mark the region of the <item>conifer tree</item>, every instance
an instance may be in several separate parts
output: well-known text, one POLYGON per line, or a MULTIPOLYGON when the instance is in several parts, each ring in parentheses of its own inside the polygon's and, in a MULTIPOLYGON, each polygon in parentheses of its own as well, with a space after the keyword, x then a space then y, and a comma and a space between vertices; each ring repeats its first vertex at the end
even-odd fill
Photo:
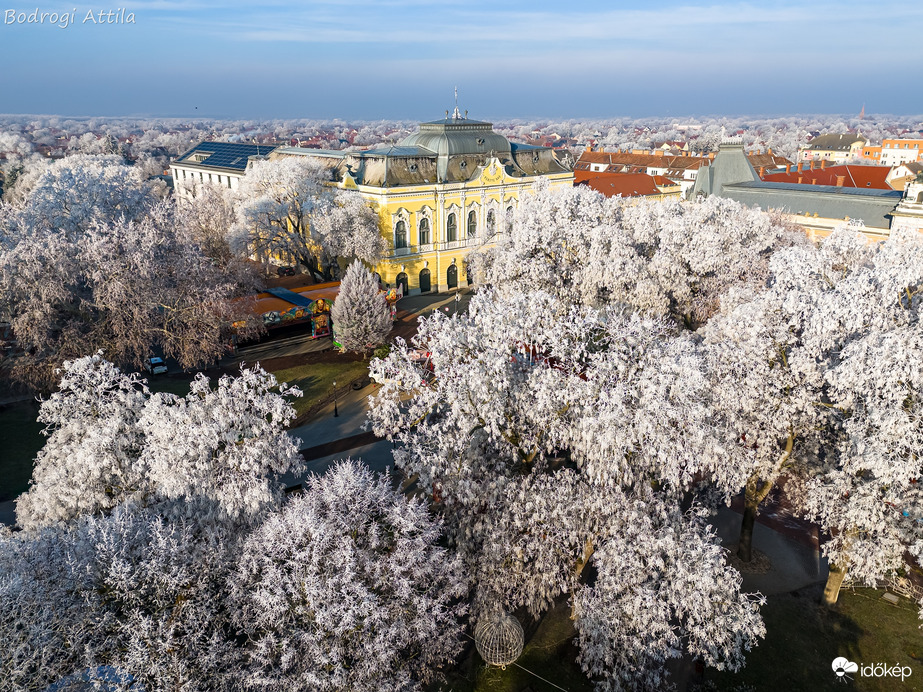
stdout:
POLYGON ((339 292, 332 309, 332 318, 337 339, 344 351, 366 352, 383 343, 391 329, 391 320, 389 308, 374 276, 359 262, 353 262, 348 268, 342 281, 339 292))

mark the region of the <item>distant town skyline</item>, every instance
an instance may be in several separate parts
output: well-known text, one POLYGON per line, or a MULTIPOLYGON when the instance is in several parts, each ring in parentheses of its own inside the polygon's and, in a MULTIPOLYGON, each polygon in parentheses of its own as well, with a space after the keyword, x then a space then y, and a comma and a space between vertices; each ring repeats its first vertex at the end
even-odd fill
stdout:
POLYGON ((0 43, 0 113, 227 118, 435 119, 454 106, 453 88, 459 88, 459 106, 474 118, 584 118, 711 115, 778 115, 804 113, 856 113, 908 115, 923 114, 923 97, 903 55, 916 44, 923 24, 923 5, 892 0, 760 4, 722 0, 706 3, 664 0, 654 8, 636 0, 617 4, 592 0, 573 5, 545 2, 506 2, 502 7, 482 1, 354 0, 260 5, 238 2, 189 2, 154 0, 108 8, 66 5, 1 6, 0 43))

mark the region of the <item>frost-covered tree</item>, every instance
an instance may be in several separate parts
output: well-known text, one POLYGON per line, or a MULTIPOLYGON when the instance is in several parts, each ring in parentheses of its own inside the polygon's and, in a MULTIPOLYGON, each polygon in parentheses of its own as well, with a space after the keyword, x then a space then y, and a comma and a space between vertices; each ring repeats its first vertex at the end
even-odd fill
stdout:
POLYGON ((694 330, 717 310, 719 298, 730 286, 758 286, 766 280, 769 257, 776 248, 807 243, 802 232, 797 232, 768 215, 726 199, 713 198, 693 203, 643 201, 636 203, 607 197, 583 187, 550 190, 543 183, 521 200, 508 235, 502 236, 495 246, 471 257, 483 281, 504 291, 544 290, 558 297, 566 305, 581 304, 591 306, 619 303, 656 315, 668 316, 694 330))
POLYGON ((770 259, 770 287, 762 292, 736 291, 725 297, 720 314, 713 317, 703 330, 713 381, 712 389, 717 412, 734 432, 728 445, 729 463, 746 470, 744 509, 738 555, 745 562, 751 559, 753 525, 760 506, 782 476, 811 477, 821 458, 835 447, 838 433, 828 396, 826 376, 847 334, 821 305, 835 293, 838 285, 868 254, 867 240, 854 230, 844 228, 833 234, 818 248, 809 246, 780 250, 770 259))
POLYGON ((272 515, 246 540, 241 550, 231 596, 235 624, 247 637, 248 672, 245 683, 249 689, 371 692, 416 689, 460 650, 462 600, 467 588, 459 559, 437 544, 442 529, 420 499, 409 499, 392 487, 389 477, 377 477, 360 462, 346 460, 320 477, 312 477, 303 495, 292 498, 280 512, 272 515))
POLYGON ((27 213, 0 214, 0 219, 8 220, 12 228, 0 248, 0 313, 8 315, 22 350, 11 355, 7 364, 13 378, 37 388, 50 388, 55 379, 55 370, 64 360, 77 358, 101 349, 118 365, 139 367, 156 346, 187 368, 213 362, 225 352, 231 321, 247 318, 246 303, 232 301, 241 289, 241 275, 211 261, 177 223, 171 205, 164 203, 148 209, 140 219, 93 220, 89 225, 62 229, 42 224, 33 226, 27 213))
POLYGON ((22 223, 29 229, 37 227, 47 230, 61 231, 70 237, 96 223, 105 223, 121 220, 133 221, 143 218, 158 201, 163 192, 162 183, 156 185, 145 180, 139 169, 129 165, 119 156, 74 155, 63 159, 31 167, 17 182, 9 200, 23 215, 22 223))
POLYGON ((163 393, 151 394, 137 376, 123 374, 97 354, 65 363, 60 388, 40 408, 39 420, 45 424, 48 440, 38 456, 30 488, 16 503, 19 525, 31 530, 88 515, 104 514, 126 501, 148 505, 174 502, 203 503, 218 521, 248 520, 280 500, 281 492, 276 476, 301 467, 301 458, 285 427, 295 413, 283 397, 298 390, 278 386, 273 376, 259 368, 243 369, 239 378, 222 377, 214 390, 200 373, 185 398, 163 393))
POLYGON ((709 662, 740 666, 739 654, 764 632, 750 597, 739 593, 739 575, 725 567, 716 537, 704 527, 698 509, 684 515, 678 508, 681 498, 700 479, 708 479, 726 495, 742 485, 745 477, 726 462, 721 432, 713 427, 704 364, 690 336, 674 336, 666 323, 609 307, 603 310, 563 307, 555 297, 535 291, 527 295, 483 291, 474 297, 467 316, 449 319, 440 315, 424 321, 412 345, 431 354, 425 367, 399 339, 387 359, 372 361, 371 374, 382 386, 369 411, 376 433, 396 440, 395 463, 443 502, 451 540, 465 561, 475 587, 474 616, 498 607, 514 609, 523 605, 536 615, 565 593, 571 598, 584 644, 582 664, 592 674, 641 686, 656 680, 666 658, 713 647, 709 662), (587 584, 583 568, 592 562, 598 574, 624 568, 619 577, 587 584), (644 584, 650 599, 637 599, 621 583, 644 584), (720 595, 712 602, 688 591, 704 589, 720 595), (693 601, 705 609, 692 614, 679 604, 693 601), (632 540, 622 538, 629 524, 650 529, 630 533, 632 540), (719 625, 703 631, 700 618, 712 618, 719 625), (617 664, 607 642, 623 647, 617 664), (656 627, 638 626, 647 616, 656 621, 656 627), (653 635, 659 644, 647 646, 653 635), (624 608, 618 619, 611 612, 624 608))
POLYGON ((17 500, 18 521, 24 527, 34 527, 69 521, 80 515, 106 513, 133 493, 150 493, 150 482, 139 459, 144 440, 138 423, 150 394, 144 381, 137 376, 124 374, 98 355, 65 362, 57 391, 41 404, 38 421, 44 425, 48 440, 36 458, 29 491, 17 500))
POLYGON ((344 351, 368 352, 385 341, 392 328, 392 322, 389 308, 375 276, 358 261, 354 261, 347 269, 332 309, 331 315, 337 339, 344 351))
POLYGON ((223 263, 230 263, 235 257, 230 245, 230 232, 236 220, 235 197, 233 192, 224 187, 208 184, 197 185, 186 183, 178 183, 185 188, 185 194, 176 198, 177 207, 176 218, 207 256, 223 263))
POLYGON ((362 200, 356 201, 356 196, 327 187, 329 172, 315 161, 295 156, 256 162, 249 167, 240 187, 240 200, 234 233, 237 247, 260 257, 275 255, 292 258, 312 272, 322 273, 332 279, 337 257, 357 257, 369 262, 376 262, 385 248, 379 232, 377 217, 362 200))
POLYGON ((378 217, 375 211, 358 193, 351 191, 337 190, 334 195, 333 203, 324 215, 316 218, 312 231, 327 257, 348 261, 357 259, 368 264, 374 264, 380 260, 387 249, 387 243, 380 232, 378 217))
POLYGON ((78 673, 103 667, 118 672, 145 689, 219 690, 232 688, 239 656, 230 632, 225 596, 230 550, 236 539, 218 526, 204 531, 202 524, 167 521, 154 512, 123 504, 107 517, 86 517, 72 524, 59 524, 40 531, 0 536, 0 636, 5 644, 0 654, 0 672, 9 690, 35 690, 78 673))
POLYGON ((919 560, 923 553, 923 493, 920 461, 923 454, 923 378, 920 371, 922 326, 920 319, 923 284, 923 240, 918 233, 903 232, 867 250, 865 260, 854 265, 850 273, 821 295, 816 308, 815 327, 818 340, 831 344, 836 353, 826 374, 828 404, 834 413, 840 432, 836 446, 827 451, 821 471, 794 488, 805 512, 831 534, 823 548, 831 566, 824 597, 827 604, 834 604, 844 578, 874 584, 904 566, 907 550, 919 560))
POLYGON ((221 376, 214 388, 206 376, 199 373, 191 384, 189 394, 183 398, 167 394, 155 394, 149 399, 139 423, 145 443, 141 458, 160 497, 175 500, 201 498, 213 503, 222 519, 250 520, 281 501, 282 486, 278 479, 284 473, 301 470, 302 460, 295 441, 285 430, 296 414, 285 396, 301 396, 299 389, 278 384, 275 377, 258 366, 243 369, 238 377, 221 376))

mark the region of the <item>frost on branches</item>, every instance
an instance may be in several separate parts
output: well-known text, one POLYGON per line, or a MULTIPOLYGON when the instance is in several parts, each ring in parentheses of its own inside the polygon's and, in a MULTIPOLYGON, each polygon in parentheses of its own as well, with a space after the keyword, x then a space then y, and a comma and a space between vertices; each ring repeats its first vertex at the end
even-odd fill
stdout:
POLYGON ((923 235, 904 231, 877 245, 853 253, 852 260, 841 263, 851 270, 817 299, 815 325, 817 338, 836 353, 826 374, 827 398, 838 425, 837 443, 828 453, 821 471, 798 488, 807 514, 831 534, 823 549, 832 566, 824 597, 828 604, 835 603, 843 578, 870 584, 891 576, 904 565, 904 554, 909 550, 918 561, 923 557, 923 490, 921 486, 920 459, 923 452, 923 397, 921 301, 923 297, 923 235))
POLYGON ((312 477, 304 494, 293 499, 280 512, 269 517, 244 543, 232 587, 234 621, 249 639, 247 688, 273 690, 377 692, 421 689, 419 682, 428 680, 436 668, 460 651, 462 599, 467 589, 459 560, 437 545, 441 529, 420 499, 408 499, 392 488, 389 477, 377 477, 360 462, 346 460, 320 477, 312 477))
POLYGON ((261 258, 272 256, 290 257, 308 269, 332 280, 337 257, 354 257, 370 263, 376 262, 385 250, 385 243, 379 231, 377 216, 357 194, 333 190, 325 185, 330 173, 315 161, 296 157, 254 162, 241 182, 236 224, 233 231, 237 248, 261 258))
POLYGON ((119 371, 99 355, 65 363, 60 389, 41 405, 39 420, 45 423, 48 440, 39 455, 30 488, 17 502, 17 518, 22 527, 33 529, 91 514, 104 513, 126 500, 145 505, 182 500, 207 504, 220 518, 236 520, 252 519, 264 508, 278 502, 282 490, 272 476, 301 468, 301 458, 285 427, 295 414, 283 395, 298 393, 294 388, 278 387, 274 377, 258 367, 243 370, 238 378, 222 377, 213 391, 206 376, 198 375, 185 399, 164 393, 150 394, 143 382, 119 371))
POLYGON ((332 309, 331 315, 337 341, 342 345, 342 350, 367 353, 385 341, 392 328, 392 321, 389 308, 375 276, 364 267, 361 262, 355 261, 347 269, 332 309))
POLYGON ((51 188, 39 187, 20 206, 0 208, 0 292, 0 314, 9 315, 14 333, 22 348, 3 362, 15 379, 37 388, 51 389, 60 363, 103 349, 119 366, 140 365, 156 346, 188 368, 210 362, 224 353, 230 322, 238 319, 245 306, 230 300, 239 293, 240 275, 212 262, 201 250, 168 203, 157 203, 148 190, 129 187, 127 175, 121 184, 130 188, 118 199, 112 189, 122 166, 110 173, 110 165, 92 190, 82 190, 80 200, 69 200, 71 179, 57 180, 51 188), (66 219, 57 218, 62 209, 69 209, 66 219))
POLYGON ((524 196, 514 216, 511 230, 492 247, 471 257, 482 281, 501 290, 528 292, 537 288, 553 294, 567 305, 599 306, 620 303, 653 315, 666 316, 695 329, 717 310, 720 295, 733 285, 759 286, 765 281, 769 257, 776 248, 807 244, 804 234, 763 213, 730 200, 713 197, 696 203, 633 201, 609 198, 584 187, 549 189, 541 182, 531 195, 524 196))
POLYGON ((647 680, 668 659, 688 650, 735 669, 741 664, 740 653, 762 635, 762 624, 749 596, 739 594, 739 576, 725 567, 717 538, 705 528, 697 510, 684 514, 677 509, 681 497, 698 478, 711 480, 725 496, 740 487, 745 477, 725 463, 724 433, 713 426, 704 362, 688 335, 674 336, 665 323, 616 309, 565 308, 552 295, 481 292, 472 300, 468 316, 450 319, 439 315, 422 322, 413 346, 431 353, 428 366, 420 367, 409 347, 399 341, 386 359, 372 361, 371 374, 382 386, 370 409, 375 432, 400 442, 395 462, 443 501, 451 536, 475 583, 474 615, 499 605, 509 610, 524 606, 537 615, 563 594, 569 594, 579 615, 578 629, 585 632, 582 662, 586 670, 610 680, 647 680), (601 575, 615 569, 614 558, 625 559, 623 579, 647 586, 655 601, 644 603, 619 590, 615 579, 589 586, 580 578, 590 560, 601 575), (682 642, 682 646, 645 646, 648 633, 632 627, 643 614, 632 610, 615 621, 603 611, 615 602, 629 609, 644 607, 656 621, 661 641, 682 642), (622 644, 620 663, 614 664, 599 637, 622 644), (629 525, 647 526, 628 541, 621 537, 629 525), (698 600, 700 589, 722 594, 722 598, 698 600), (719 624, 703 633, 698 623, 710 619, 719 624), (683 602, 701 604, 691 615, 683 602), (601 633, 601 620, 613 630, 601 633))
POLYGON ((23 532, 0 529, 0 675, 6 690, 33 690, 100 670, 117 672, 144 689, 201 691, 254 689, 359 690, 415 690, 458 652, 467 585, 459 559, 437 545, 442 529, 419 500, 409 500, 358 462, 348 462, 309 483, 308 491, 281 509, 281 491, 273 476, 298 468, 300 457, 285 429, 294 412, 281 395, 292 393, 259 368, 244 370, 238 378, 222 378, 214 389, 200 376, 186 398, 150 393, 137 376, 125 376, 98 355, 67 363, 60 391, 43 404, 41 414, 50 434, 31 487, 18 506, 23 532))
POLYGON ((794 482, 814 475, 825 456, 833 453, 840 433, 828 398, 826 373, 835 361, 847 335, 838 317, 825 306, 845 276, 863 261, 869 250, 868 242, 854 229, 841 229, 824 241, 820 248, 809 246, 779 250, 771 259, 769 287, 762 292, 732 291, 722 301, 722 310, 703 329, 717 412, 734 432, 728 445, 729 463, 747 471, 744 514, 738 554, 743 561, 751 559, 752 531, 758 508, 783 475, 794 482))
POLYGON ((233 542, 233 535, 191 524, 168 522, 152 511, 123 505, 106 517, 86 517, 72 524, 57 524, 38 533, 24 532, 0 538, 0 636, 5 644, 0 654, 0 674, 10 690, 44 689, 48 685, 76 673, 106 665, 127 673, 145 689, 228 690, 225 676, 237 669, 233 641, 228 638, 227 615, 223 599, 229 554, 223 542, 233 542))

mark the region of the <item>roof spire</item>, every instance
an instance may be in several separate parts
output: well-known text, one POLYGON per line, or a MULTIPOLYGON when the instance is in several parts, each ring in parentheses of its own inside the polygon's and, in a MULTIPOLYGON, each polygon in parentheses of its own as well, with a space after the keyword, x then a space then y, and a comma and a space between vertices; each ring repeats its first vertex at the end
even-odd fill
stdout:
POLYGON ((454 90, 455 96, 455 108, 453 114, 453 119, 461 119, 461 115, 458 106, 458 90, 456 85, 454 90))

